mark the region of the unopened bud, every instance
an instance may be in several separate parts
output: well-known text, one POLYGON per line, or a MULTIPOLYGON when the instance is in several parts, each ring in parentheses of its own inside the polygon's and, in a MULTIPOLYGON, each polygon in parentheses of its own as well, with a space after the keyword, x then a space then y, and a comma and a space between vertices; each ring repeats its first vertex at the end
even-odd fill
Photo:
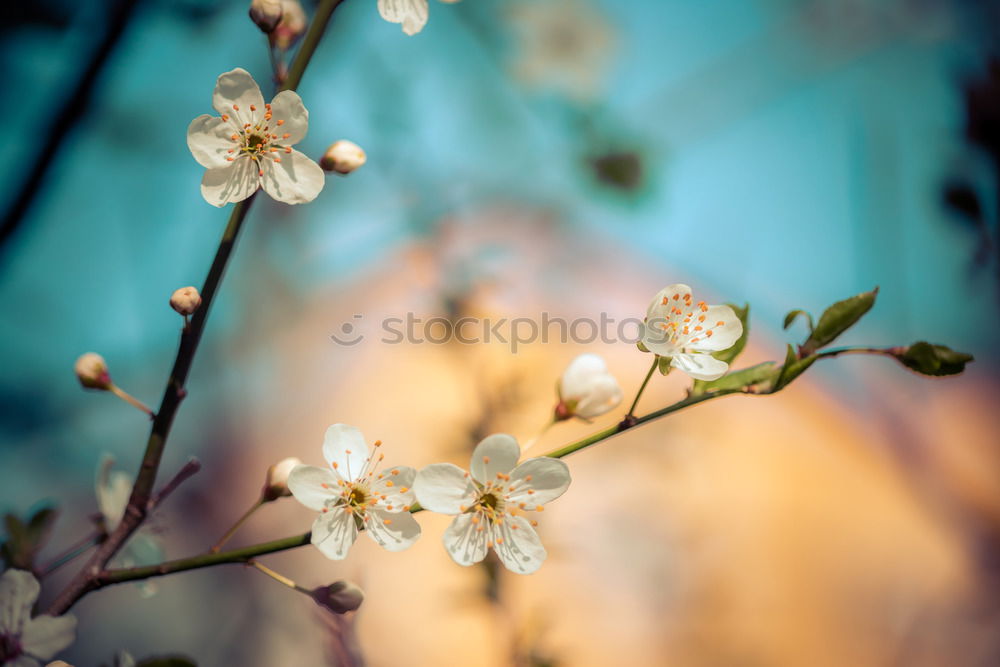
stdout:
POLYGON ((330 146, 319 161, 320 166, 327 171, 333 171, 343 174, 348 174, 365 164, 367 158, 363 149, 355 143, 345 140, 338 140, 330 146))
POLYGON ((307 17, 300 3, 296 0, 281 0, 282 13, 279 22, 269 34, 271 45, 279 50, 288 50, 296 44, 306 31, 307 25, 307 17))
POLYGON ((356 610, 360 607, 364 599, 364 593, 357 585, 345 580, 339 580, 330 585, 314 589, 311 594, 318 605, 338 614, 342 614, 356 610))
POLYGON ((272 501, 278 498, 292 495, 288 487, 288 481, 289 475, 294 468, 303 464, 300 459, 293 457, 289 457, 284 459, 268 468, 266 475, 263 493, 264 498, 268 501, 272 501))
POLYGON ((266 34, 270 34, 280 22, 283 12, 281 0, 252 0, 249 11, 249 15, 252 21, 266 34))
POLYGON ((83 387, 104 390, 109 390, 112 386, 112 384, 107 365, 104 359, 101 355, 92 352, 81 355, 75 362, 75 374, 83 387))
POLYGON ((201 296, 196 288, 192 286, 177 289, 170 298, 170 305, 175 311, 184 316, 188 316, 194 313, 200 306, 202 302, 201 296))

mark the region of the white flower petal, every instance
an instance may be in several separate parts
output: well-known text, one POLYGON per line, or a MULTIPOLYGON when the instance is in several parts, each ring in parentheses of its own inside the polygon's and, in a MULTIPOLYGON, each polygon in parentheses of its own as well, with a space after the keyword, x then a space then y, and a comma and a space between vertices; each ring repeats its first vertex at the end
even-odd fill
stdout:
POLYGON ((198 163, 207 168, 216 168, 228 166, 226 158, 235 155, 229 151, 240 145, 232 139, 233 129, 231 125, 218 117, 205 114, 196 118, 190 123, 187 134, 187 144, 192 154, 198 163))
POLYGON ((214 206, 221 207, 228 203, 241 201, 249 197, 258 189, 260 182, 257 164, 248 157, 240 157, 226 167, 207 169, 204 175, 201 186, 201 192, 206 201, 214 206))
POLYGON ((561 496, 571 484, 571 476, 567 464, 561 460, 549 457, 537 457, 523 462, 512 471, 508 485, 516 489, 507 496, 508 501, 515 504, 526 503, 529 509, 552 501, 561 496))
POLYGON ((409 512, 392 512, 376 509, 368 510, 365 521, 366 531, 373 540, 388 551, 400 551, 409 547, 419 538, 421 531, 419 524, 409 512))
POLYGON ((414 468, 404 466, 388 467, 373 480, 370 486, 372 492, 380 498, 375 506, 400 512, 401 507, 412 505, 415 501, 415 495, 413 488, 417 472, 414 468))
POLYGON ((274 199, 289 204, 307 203, 315 199, 325 184, 324 172, 316 162, 297 150, 293 150, 287 153, 283 151, 271 154, 262 161, 263 178, 262 183, 264 190, 274 199))
POLYGON ((292 145, 300 141, 306 136, 308 127, 308 113, 298 93, 291 91, 282 91, 271 100, 271 109, 272 119, 267 123, 273 133, 281 136, 280 145, 292 145), (283 137, 286 133, 289 137, 283 137))
POLYGON ((574 414, 585 419, 591 419, 604 414, 616 408, 621 402, 623 398, 623 393, 616 379, 610 375, 606 375, 599 378, 595 378, 591 385, 588 393, 579 399, 574 409, 574 414))
POLYGON ((710 355, 698 353, 690 354, 675 354, 671 361, 671 365, 683 371, 695 379, 709 381, 717 379, 726 373, 729 367, 727 363, 716 359, 710 355))
POLYGON ((513 572, 524 574, 534 573, 541 566, 548 554, 542 545, 539 537, 528 520, 520 516, 506 518, 502 525, 495 527, 494 550, 507 569, 513 572))
POLYGON ((572 398, 582 396, 589 392, 590 386, 595 378, 607 374, 607 366, 603 358, 598 355, 589 353, 577 356, 567 367, 560 379, 560 393, 563 398, 572 398))
POLYGON ((130 497, 133 484, 131 476, 123 471, 111 471, 116 459, 105 453, 99 464, 95 486, 95 492, 98 508, 103 516, 109 531, 113 531, 118 525, 123 517, 130 497))
POLYGON ((731 307, 727 305, 716 305, 708 307, 694 318, 691 323, 702 329, 689 328, 690 335, 680 337, 678 341, 681 347, 702 351, 719 351, 727 349, 733 345, 742 334, 743 329, 742 324, 731 307))
POLYGON ((40 615, 27 623, 21 635, 21 641, 24 652, 42 660, 48 660, 72 644, 75 639, 75 634, 77 622, 74 617, 67 615, 56 617, 45 615, 40 615))
POLYGON ((401 23, 404 33, 411 36, 421 31, 428 19, 428 0, 378 0, 378 10, 383 19, 393 23, 401 23))
POLYGON ((254 124, 257 118, 262 117, 264 112, 264 101, 259 86, 248 72, 240 67, 219 75, 213 95, 213 106, 220 115, 227 115, 233 117, 239 126, 249 123, 254 124), (255 107, 256 111, 251 111, 251 106, 255 107))
POLYGON ((325 433, 323 447, 323 454, 328 463, 346 480, 351 481, 356 480, 361 474, 366 465, 369 454, 369 449, 361 431, 355 427, 340 423, 329 426, 325 433))
POLYGON ((463 511, 462 507, 471 507, 475 500, 475 489, 466 472, 457 466, 449 463, 441 463, 427 466, 418 473, 414 482, 414 489, 417 501, 427 510, 445 514, 458 514, 463 511))
POLYGON ((30 617, 31 609, 39 594, 40 588, 39 583, 32 574, 26 571, 17 569, 8 569, 0 578, 0 634, 16 635, 20 633, 25 624, 30 617))
POLYGON ((358 531, 354 515, 341 508, 335 508, 319 515, 313 523, 311 541, 325 556, 333 560, 343 560, 356 539, 358 531))
POLYGON ((685 301, 685 296, 692 293, 691 289, 688 285, 682 284, 673 284, 665 287, 658 292, 651 302, 647 310, 647 318, 651 319, 657 316, 663 316, 666 310, 675 305, 683 305, 685 301))
POLYGON ((507 474, 514 468, 520 455, 520 449, 515 438, 506 434, 493 434, 482 440, 476 447, 471 458, 470 469, 473 478, 481 483, 485 483, 495 478, 498 473, 507 474))
POLYGON ((318 511, 322 510, 328 501, 339 493, 340 488, 338 482, 341 481, 335 472, 327 468, 304 465, 299 465, 293 469, 288 478, 288 486, 294 497, 307 508, 318 511))
POLYGON ((22 655, 12 661, 4 662, 3 667, 41 667, 41 663, 37 660, 26 655, 22 655))
POLYGON ((481 521, 477 524, 472 521, 473 515, 469 514, 461 514, 455 518, 443 536, 443 542, 447 551, 454 561, 460 565, 468 566, 483 560, 487 553, 490 530, 485 521, 481 521))

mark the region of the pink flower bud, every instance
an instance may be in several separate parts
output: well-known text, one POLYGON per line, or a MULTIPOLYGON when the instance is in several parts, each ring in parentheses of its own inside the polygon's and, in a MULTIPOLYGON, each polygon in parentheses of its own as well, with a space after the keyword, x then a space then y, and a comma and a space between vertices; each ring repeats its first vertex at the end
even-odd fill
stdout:
POLYGON ((249 11, 249 15, 251 19, 265 34, 269 34, 274 31, 282 18, 283 12, 282 4, 280 0, 252 0, 249 11))
POLYGON ((307 24, 307 17, 300 3, 296 0, 281 0, 282 14, 277 26, 269 34, 270 42, 273 47, 284 51, 293 47, 306 32, 307 24))
POLYGON ((366 163, 366 155, 363 149, 356 144, 346 140, 338 140, 329 147, 319 162, 320 166, 327 171, 333 171, 347 175, 366 163))
POLYGON ((266 500, 271 501, 281 497, 292 496, 291 492, 288 487, 288 478, 293 468, 303 464, 300 459, 293 457, 289 457, 284 459, 268 468, 266 475, 264 489, 263 493, 266 500))
POLYGON ((170 304, 173 309, 180 314, 186 316, 192 314, 200 307, 202 300, 197 288, 190 286, 178 289, 174 292, 170 299, 170 304))
POLYGON ((314 589, 311 594, 317 604, 337 614, 343 614, 358 609, 364 600, 364 592, 357 586, 349 581, 339 580, 330 585, 314 589))
POLYGON ((83 387, 104 390, 109 390, 112 384, 107 365, 103 357, 98 354, 90 352, 82 355, 75 361, 75 374, 83 387))

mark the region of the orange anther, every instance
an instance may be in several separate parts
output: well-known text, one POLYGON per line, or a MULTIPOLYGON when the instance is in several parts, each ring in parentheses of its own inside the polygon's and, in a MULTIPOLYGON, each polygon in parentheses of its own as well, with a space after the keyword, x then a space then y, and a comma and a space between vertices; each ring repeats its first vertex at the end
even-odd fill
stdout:
POLYGON ((692 343, 697 343, 700 339, 697 337, 690 339, 691 344, 692 343))
POLYGON ((383 524, 388 526, 389 525, 393 522, 392 521, 391 519, 384 519, 383 522, 383 524))
POLYGON ((673 300, 677 301, 680 297, 679 293, 675 293, 673 296, 673 300))
POLYGON ((290 154, 292 152, 292 148, 290 147, 285 147, 285 149, 284 149, 286 154, 290 154))
POLYGON ((668 303, 668 297, 664 296, 661 305, 667 305, 668 303))
POLYGON ((708 330, 705 335, 708 337, 710 337, 712 336, 714 332, 712 330, 708 330))
POLYGON ((503 538, 501 537, 499 538, 497 538, 496 542, 498 545, 502 545, 503 543, 503 538))
POLYGON ((252 111, 256 111, 256 106, 254 105, 250 105, 250 110, 252 111))
POLYGON ((234 133, 235 134, 231 135, 231 139, 234 140, 234 141, 239 139, 239 135, 234 133))
POLYGON ((283 119, 279 119, 276 124, 280 126, 283 125, 285 121, 283 119))
POLYGON ((401 492, 399 493, 405 493, 410 489, 407 487, 400 487, 399 491, 401 492))
POLYGON ((290 137, 290 133, 284 133, 282 136, 283 139, 287 139, 290 137))
POLYGON ((702 328, 699 324, 698 326, 695 326, 694 329, 695 331, 699 331, 703 330, 703 326, 702 328))
POLYGON ((483 459, 483 463, 485 464, 489 464, 490 460, 491 459, 487 456, 484 456, 483 459))
POLYGON ((223 121, 227 121, 229 120, 229 116, 225 114, 224 113, 221 117, 221 118, 223 121))
POLYGON ((703 314, 698 317, 699 322, 704 322, 706 318, 707 317, 703 314))
POLYGON ((232 106, 234 110, 238 111, 239 110, 239 106, 235 104, 232 105, 232 106))
POLYGON ((394 484, 391 480, 387 480, 385 483, 385 484, 387 487, 391 487, 395 485, 394 484))
POLYGON ((716 324, 716 326, 722 326, 726 323, 723 321, 718 321, 716 324))

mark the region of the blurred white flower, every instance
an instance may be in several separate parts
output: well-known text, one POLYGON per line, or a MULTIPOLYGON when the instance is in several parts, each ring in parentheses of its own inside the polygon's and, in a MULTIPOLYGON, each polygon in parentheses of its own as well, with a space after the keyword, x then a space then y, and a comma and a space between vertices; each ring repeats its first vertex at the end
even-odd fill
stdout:
POLYGON ((514 76, 528 86, 555 90, 575 100, 586 102, 599 96, 614 44, 614 33, 608 21, 586 0, 531 0, 516 4, 510 11, 511 22, 519 38, 512 67, 514 76))
POLYGON ((275 27, 268 35, 270 43, 273 47, 286 52, 297 43, 306 32, 308 25, 308 20, 301 3, 297 0, 281 0, 281 7, 282 11, 280 19, 275 27))
POLYGON ((529 511, 543 511, 543 505, 561 496, 569 486, 571 479, 568 467, 562 460, 546 457, 531 458, 517 465, 520 449, 516 440, 507 434, 494 434, 481 441, 474 450, 470 464, 471 474, 450 463, 432 464, 418 473, 414 486, 417 499, 425 509, 445 514, 458 515, 444 534, 443 541, 448 552, 456 563, 467 566, 483 560, 489 548, 493 548, 505 566, 512 571, 525 574, 537 571, 547 554, 534 528, 538 522, 524 518, 523 513, 529 511))
POLYGON ((380 474, 377 469, 384 457, 381 453, 376 456, 381 441, 374 442, 375 451, 370 452, 360 429, 342 424, 333 424, 326 430, 322 453, 331 467, 325 468, 303 465, 293 468, 288 479, 288 486, 295 498, 306 507, 322 512, 313 523, 311 541, 328 559, 343 560, 362 528, 377 544, 390 551, 398 551, 410 547, 420 536, 420 527, 409 511, 414 501, 412 486, 416 473, 413 468, 400 466, 388 468, 380 474))
POLYGON ((261 31, 267 34, 271 33, 278 24, 282 17, 283 11, 281 0, 252 0, 249 11, 249 15, 252 21, 259 27, 261 31))
POLYGON ((364 150, 356 144, 347 140, 339 140, 330 145, 320 160, 319 164, 325 171, 334 171, 346 175, 364 165, 367 159, 364 150))
POLYGON ((721 377, 728 369, 728 364, 713 357, 711 353, 729 348, 739 339, 743 331, 742 323, 730 306, 724 305, 708 306, 703 300, 693 304, 690 286, 682 284, 674 284, 664 288, 658 293, 649 306, 643 331, 642 342, 649 351, 671 360, 671 366, 680 369, 695 379, 709 381, 721 377))
POLYGON ((207 169, 202 181, 201 190, 204 198, 211 204, 219 207, 246 199, 261 187, 274 199, 290 204, 312 202, 324 186, 324 172, 314 161, 290 147, 307 136, 308 114, 298 94, 293 91, 282 91, 275 96, 270 104, 265 104, 259 87, 249 73, 240 68, 219 75, 213 96, 213 106, 221 117, 204 114, 193 120, 188 128, 187 143, 195 159, 207 169))
POLYGON ((560 402, 557 408, 557 417, 563 419, 575 416, 585 419, 591 419, 606 413, 618 406, 621 402, 623 397, 622 391, 615 377, 609 373, 605 361, 600 356, 593 354, 584 354, 575 358, 563 373, 558 386, 560 402))
MULTIPOLYGON (((98 508, 103 518, 107 530, 110 534, 117 528, 125 514, 133 486, 133 480, 129 474, 120 470, 113 470, 115 459, 109 454, 104 454, 99 464, 95 482, 95 492, 98 508)), ((157 564, 163 560, 164 552, 159 539, 145 531, 139 530, 129 539, 115 558, 116 564, 121 567, 131 567, 157 564)), ((136 584, 144 598, 155 594, 159 588, 154 582, 147 580, 136 584)))
MULTIPOLYGON (((383 19, 389 22, 402 24, 402 29, 404 33, 411 36, 421 31, 428 20, 429 9, 427 0, 378 0, 378 10, 383 19)), ((460 0, 440 0, 447 3, 452 4, 460 0)))
POLYGON ((0 664, 4 667, 39 667, 42 661, 49 660, 74 642, 77 620, 69 615, 54 617, 48 615, 30 616, 41 589, 33 574, 23 570, 9 569, 0 576, 0 664))

